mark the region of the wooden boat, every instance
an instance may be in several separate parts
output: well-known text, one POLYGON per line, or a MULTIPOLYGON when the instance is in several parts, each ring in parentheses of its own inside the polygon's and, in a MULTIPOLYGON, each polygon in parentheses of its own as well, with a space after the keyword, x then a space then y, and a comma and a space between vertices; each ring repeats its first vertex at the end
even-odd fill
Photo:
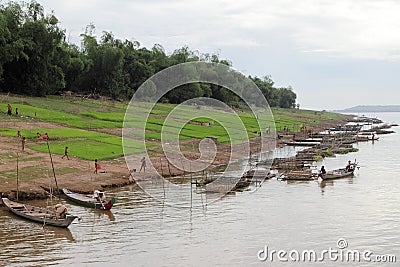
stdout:
POLYGON ((99 194, 98 195, 88 196, 81 194, 73 192, 66 188, 64 188, 61 190, 66 197, 68 199, 75 203, 88 207, 101 210, 110 210, 115 202, 114 198, 108 201, 105 200, 104 193, 96 190, 95 193, 99 194))
POLYGON ((320 144, 320 142, 297 142, 294 141, 290 142, 282 142, 288 146, 296 146, 307 147, 311 147, 316 146, 320 144))
POLYGON ((10 211, 16 215, 35 222, 40 223, 44 225, 50 225, 58 227, 62 227, 67 228, 77 217, 67 213, 63 216, 58 217, 54 211, 47 209, 17 202, 12 201, 7 198, 1 198, 4 204, 10 211))
POLYGON ((230 191, 236 191, 240 190, 239 191, 246 188, 250 186, 252 180, 251 178, 247 179, 249 178, 244 178, 242 177, 236 184, 232 190, 230 191))
POLYGON ((320 178, 321 176, 322 180, 326 180, 339 179, 343 178, 352 177, 354 174, 354 170, 346 171, 346 169, 338 169, 330 172, 328 172, 324 175, 320 175, 320 178))
POLYGON ((366 136, 361 135, 363 136, 358 136, 356 137, 357 141, 358 142, 362 142, 371 140, 370 139, 370 137, 366 136))
POLYGON ((310 181, 316 179, 316 175, 310 170, 299 170, 295 171, 291 170, 293 171, 286 172, 280 175, 279 180, 286 181, 290 180, 297 181, 310 181))
POLYGON ((269 170, 264 168, 256 167, 257 168, 253 168, 247 171, 243 174, 243 178, 261 179, 267 179, 269 176, 270 172, 269 170))

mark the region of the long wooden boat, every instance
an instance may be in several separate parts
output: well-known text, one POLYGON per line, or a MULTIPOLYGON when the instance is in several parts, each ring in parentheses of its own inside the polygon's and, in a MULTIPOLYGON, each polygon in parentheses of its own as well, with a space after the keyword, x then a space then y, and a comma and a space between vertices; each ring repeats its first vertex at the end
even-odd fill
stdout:
POLYGON ((257 168, 253 168, 245 172, 243 175, 244 178, 261 179, 269 179, 270 170, 260 167, 255 167, 257 168))
POLYGON ((67 213, 64 217, 58 217, 54 211, 43 208, 21 203, 12 201, 7 198, 2 198, 3 203, 9 210, 11 212, 20 217, 45 225, 50 225, 58 227, 62 227, 66 228, 78 217, 67 213))
MULTIPOLYGON (((94 197, 96 196, 88 196, 81 194, 73 192, 66 188, 64 188, 61 190, 66 197, 68 199, 75 203, 88 207, 101 210, 110 210, 115 202, 115 200, 113 197, 111 200, 107 201, 103 199, 100 202, 99 198, 94 197)), ((103 193, 104 195, 103 191, 98 193, 103 193)))
POLYGON ((307 147, 311 147, 316 146, 322 144, 319 142, 300 142, 293 141, 289 142, 282 142, 288 146, 296 146, 307 147))
POLYGON ((310 181, 316 179, 316 175, 310 170, 291 170, 293 171, 286 172, 280 175, 279 180, 286 181, 290 180, 297 181, 310 181))
POLYGON ((322 180, 326 180, 339 179, 343 178, 352 177, 354 174, 354 170, 347 171, 344 169, 338 169, 330 172, 328 172, 324 175, 320 175, 320 178, 321 176, 322 180))

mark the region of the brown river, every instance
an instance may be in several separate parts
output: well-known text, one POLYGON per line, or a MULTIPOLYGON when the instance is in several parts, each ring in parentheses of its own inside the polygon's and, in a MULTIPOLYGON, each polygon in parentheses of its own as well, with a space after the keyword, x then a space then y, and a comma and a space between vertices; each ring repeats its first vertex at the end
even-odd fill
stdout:
MULTIPOLYGON (((76 220, 67 230, 48 227, 43 229, 41 225, 22 220, 10 214, 4 207, 0 207, 0 266, 293 266, 399 266, 400 258, 400 133, 400 127, 393 127, 397 133, 380 137, 380 141, 355 144, 359 152, 328 158, 317 165, 325 165, 328 170, 344 166, 348 160, 356 159, 361 164, 354 177, 326 182, 311 181, 307 182, 285 182, 274 179, 268 180, 255 192, 241 192, 227 196, 209 205, 199 205, 191 209, 173 207, 153 199, 136 186, 120 188, 106 193, 116 198, 116 203, 111 212, 99 212, 88 208, 77 206, 63 200, 72 213, 81 217, 80 221, 76 220), (316 252, 316 258, 300 259, 305 250, 316 252), (360 253, 360 259, 343 257, 344 252, 360 253), (323 251, 336 250, 337 254, 328 252, 323 251)), ((389 122, 400 122, 400 113, 371 114, 389 122)), ((36 205, 45 205, 47 201, 35 201, 36 205)), ((190 193, 190 184, 186 187, 190 193)))

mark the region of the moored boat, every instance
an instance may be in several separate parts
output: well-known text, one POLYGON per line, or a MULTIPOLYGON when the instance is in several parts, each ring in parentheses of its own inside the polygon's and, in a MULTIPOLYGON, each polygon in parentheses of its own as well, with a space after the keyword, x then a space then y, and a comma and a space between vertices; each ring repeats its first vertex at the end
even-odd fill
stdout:
POLYGON ((104 192, 101 192, 97 190, 96 189, 93 196, 87 196, 83 194, 73 192, 66 188, 64 188, 61 190, 66 197, 68 199, 75 203, 88 207, 101 210, 110 210, 115 202, 114 198, 108 201, 106 200, 104 192))
POLYGON ((272 178, 270 174, 270 173, 269 169, 264 168, 260 167, 255 167, 257 168, 253 168, 245 172, 243 175, 244 178, 261 179, 268 179, 272 178))
POLYGON ((66 207, 60 206, 65 208, 62 212, 58 212, 44 208, 34 206, 22 203, 12 201, 7 198, 1 198, 4 204, 10 211, 16 215, 29 220, 46 225, 50 225, 58 227, 62 227, 66 228, 78 217, 67 213, 66 207))
POLYGON ((354 169, 352 170, 341 169, 337 169, 326 173, 327 174, 322 174, 319 176, 323 179, 321 180, 341 179, 342 178, 352 177, 354 174, 354 169))
POLYGON ((300 142, 293 141, 289 142, 282 142, 288 146, 296 146, 307 147, 311 147, 316 146, 322 144, 319 142, 300 142))
POLYGON ((314 174, 312 170, 295 170, 297 171, 291 170, 293 171, 286 172, 280 175, 279 180, 284 181, 292 180, 295 181, 309 181, 313 180, 317 178, 315 172, 314 174))

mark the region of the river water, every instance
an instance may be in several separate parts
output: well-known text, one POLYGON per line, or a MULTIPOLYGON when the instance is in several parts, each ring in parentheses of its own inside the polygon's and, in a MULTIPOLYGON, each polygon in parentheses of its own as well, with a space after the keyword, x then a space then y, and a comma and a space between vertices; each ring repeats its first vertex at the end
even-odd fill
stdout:
MULTIPOLYGON (((321 162, 328 170, 344 166, 348 160, 357 159, 361 166, 354 177, 323 183, 317 181, 303 182, 284 182, 273 179, 266 181, 257 192, 242 192, 227 196, 212 204, 191 209, 167 206, 145 194, 134 185, 108 192, 109 197, 114 196, 117 201, 111 212, 100 212, 66 203, 72 213, 81 217, 81 221, 75 221, 67 230, 48 227, 43 229, 40 225, 19 219, 9 214, 4 207, 0 209, 0 266, 47 266, 51 265, 70 266, 184 266, 340 266, 398 266, 397 263, 373 263, 335 260, 326 254, 322 262, 293 262, 288 255, 281 257, 289 262, 283 262, 275 256, 264 261, 260 260, 266 253, 258 253, 267 247, 269 252, 273 250, 294 251, 315 250, 319 257, 322 251, 330 248, 338 250, 337 241, 343 239, 341 244, 347 243, 347 247, 341 250, 372 251, 371 259, 377 255, 395 256, 400 262, 400 150, 400 133, 382 136, 379 141, 358 144, 359 152, 328 158, 321 162)), ((400 122, 400 113, 373 114, 387 122, 400 122)), ((37 201, 38 206, 46 204, 42 201, 37 201)), ((396 132, 400 132, 400 127, 393 127, 396 132)))

